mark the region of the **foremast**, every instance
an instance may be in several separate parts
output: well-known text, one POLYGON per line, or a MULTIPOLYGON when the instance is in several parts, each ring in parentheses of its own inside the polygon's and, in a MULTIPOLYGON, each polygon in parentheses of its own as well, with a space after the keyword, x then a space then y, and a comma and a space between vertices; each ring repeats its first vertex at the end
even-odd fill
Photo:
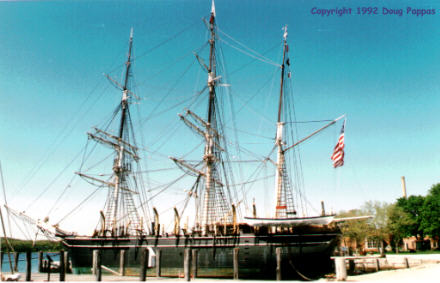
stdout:
POLYGON ((286 218, 296 214, 294 207, 292 190, 290 186, 290 180, 287 174, 285 159, 285 151, 282 147, 286 144, 283 139, 284 129, 285 122, 282 119, 284 89, 285 67, 288 62, 287 54, 288 50, 287 39, 288 34, 287 29, 287 25, 282 29, 284 30, 283 39, 283 56, 281 68, 280 91, 278 107, 277 126, 275 145, 277 148, 277 154, 275 182, 275 212, 274 214, 275 218, 286 218))
MULTIPOLYGON (((112 198, 109 202, 114 202, 108 206, 106 215, 111 215, 109 223, 106 223, 106 229, 112 230, 112 233, 117 235, 121 233, 120 229, 124 229, 124 226, 129 226, 133 223, 134 227, 139 225, 139 218, 136 211, 130 211, 131 216, 129 222, 124 224, 120 223, 118 226, 118 214, 120 197, 124 198, 122 205, 125 204, 134 208, 133 198, 127 196, 131 193, 123 190, 128 190, 127 182, 127 176, 131 168, 129 168, 129 163, 125 162, 125 144, 121 142, 116 150, 117 154, 115 160, 113 168, 115 179, 115 186, 112 198), (130 222, 134 220, 134 223, 130 222)), ((122 91, 121 104, 121 114, 119 130, 119 136, 118 134, 119 141, 124 141, 124 136, 127 117, 127 113, 129 109, 128 98, 128 80, 130 75, 131 63, 131 56, 133 40, 133 29, 131 29, 130 33, 128 54, 126 64, 124 83, 122 91)))
POLYGON ((133 41, 133 29, 131 29, 130 34, 127 60, 125 64, 125 74, 122 86, 108 76, 107 76, 122 92, 121 101, 119 106, 120 118, 119 122, 118 135, 113 135, 101 129, 95 128, 93 133, 88 133, 89 138, 114 149, 115 155, 112 170, 113 172, 111 180, 103 180, 81 173, 76 173, 82 177, 109 188, 109 190, 104 210, 101 214, 100 223, 100 229, 97 231, 99 235, 104 236, 110 235, 115 237, 126 235, 134 235, 142 230, 142 222, 138 214, 133 197, 133 195, 138 193, 136 188, 130 189, 129 184, 136 184, 136 180, 132 180, 132 163, 140 161, 137 152, 138 148, 130 143, 130 139, 134 141, 133 133, 129 132, 132 127, 128 126, 131 122, 129 109, 130 101, 130 97, 135 96, 128 88, 132 62, 131 58, 133 41))

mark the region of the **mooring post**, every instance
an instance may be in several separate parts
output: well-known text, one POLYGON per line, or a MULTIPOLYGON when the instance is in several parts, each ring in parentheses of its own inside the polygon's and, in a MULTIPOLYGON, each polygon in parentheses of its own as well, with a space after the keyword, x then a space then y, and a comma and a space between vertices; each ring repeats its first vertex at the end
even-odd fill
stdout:
POLYGON ((93 250, 92 259, 92 275, 96 275, 97 273, 97 262, 98 250, 93 250))
POLYGON ((141 263, 140 280, 141 281, 146 281, 146 278, 148 266, 148 262, 149 252, 147 248, 144 248, 142 252, 141 263))
POLYGON ((26 253, 26 281, 31 281, 31 265, 32 257, 32 253, 29 249, 26 253))
POLYGON ((41 251, 39 251, 38 256, 38 272, 41 273, 43 272, 43 252, 41 251))
POLYGON ((69 257, 69 253, 68 251, 64 251, 64 266, 65 274, 69 272, 70 272, 70 266, 69 257))
POLYGON ((156 277, 161 277, 161 251, 162 250, 158 249, 156 251, 156 277))
POLYGON ((336 276, 336 280, 341 281, 345 281, 347 277, 347 271, 346 267, 345 258, 343 257, 336 257, 334 258, 335 262, 336 276))
POLYGON ((184 277, 186 281, 190 281, 191 275, 191 249, 189 248, 185 248, 184 253, 184 277))
POLYGON ((349 265, 349 267, 348 271, 351 273, 355 271, 355 269, 356 265, 354 260, 353 259, 349 259, 348 261, 349 265))
POLYGON ((282 279, 281 272, 282 272, 281 267, 281 255, 282 249, 279 247, 277 247, 276 250, 276 280, 279 281, 282 279))
POLYGON ((14 271, 17 272, 18 272, 18 265, 19 257, 20 253, 18 252, 14 252, 14 271))
POLYGON ((101 258, 101 250, 95 250, 94 249, 94 253, 96 251, 96 272, 95 277, 96 281, 101 281, 102 279, 102 275, 101 258))
POLYGON ((375 267, 376 271, 380 271, 380 259, 376 259, 375 262, 375 267))
POLYGON ((65 254, 64 250, 61 250, 59 256, 59 281, 65 281, 65 254))
POLYGON ((239 248, 234 248, 233 251, 233 278, 234 280, 238 280, 239 276, 239 266, 238 262, 239 252, 239 248))
POLYGON ((198 264, 198 250, 194 249, 192 251, 192 265, 191 263, 192 269, 192 274, 193 278, 197 278, 198 264))
POLYGON ((405 268, 409 268, 410 266, 409 267, 409 262, 407 257, 404 257, 404 264, 405 268))
POLYGON ((48 269, 47 273, 48 271, 47 281, 50 281, 51 268, 52 258, 47 254, 46 253, 47 261, 47 271, 48 269))
POLYGON ((120 262, 119 273, 123 276, 125 276, 125 255, 126 251, 122 249, 120 251, 120 262))

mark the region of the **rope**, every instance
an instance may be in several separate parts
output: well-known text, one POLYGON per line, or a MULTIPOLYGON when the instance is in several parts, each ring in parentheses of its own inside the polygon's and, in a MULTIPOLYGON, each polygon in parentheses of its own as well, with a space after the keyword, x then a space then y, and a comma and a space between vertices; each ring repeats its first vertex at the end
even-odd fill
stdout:
MULTIPOLYGON (((180 81, 185 75, 189 70, 192 65, 194 64, 194 59, 187 67, 181 75, 175 82, 167 92, 162 98, 159 102, 158 105, 161 105, 163 102, 177 86, 177 85, 180 81)), ((150 114, 150 115, 145 118, 142 122, 144 123, 150 119, 152 119, 151 118, 158 108, 156 106, 155 108, 150 114)))
POLYGON ((80 119, 84 117, 96 103, 98 99, 102 97, 107 88, 103 91, 86 111, 82 113, 79 112, 90 99, 98 87, 100 83, 97 83, 94 88, 90 91, 85 99, 74 113, 74 117, 68 120, 72 122, 70 127, 63 127, 63 129, 48 147, 46 151, 42 156, 37 164, 30 171, 28 175, 18 189, 15 190, 13 195, 20 195, 21 192, 29 183, 39 171, 44 163, 47 162, 51 155, 55 153, 64 140, 71 135, 75 131, 73 131, 80 121, 80 119))
MULTIPOLYGON (((234 128, 232 129, 238 132, 244 133, 250 135, 263 138, 270 140, 272 140, 273 142, 274 138, 273 138, 261 135, 254 134, 243 130, 239 130, 239 129, 234 128)), ((229 128, 231 127, 227 127, 225 128, 229 128)))
POLYGON ((306 281, 311 281, 314 280, 310 278, 301 273, 295 266, 290 258, 289 259, 289 263, 292 267, 295 272, 303 279, 306 281))
POLYGON ((69 163, 65 166, 45 189, 38 195, 36 199, 29 204, 26 209, 27 211, 31 207, 38 202, 38 201, 50 188, 58 179, 75 160, 79 157, 82 152, 82 149, 69 163))
POLYGON ((264 59, 257 57, 239 48, 234 46, 223 39, 221 39, 219 40, 225 43, 225 44, 250 57, 260 61, 264 63, 266 63, 275 66, 279 68, 281 68, 281 65, 271 62, 273 61, 268 61, 264 59))
POLYGON ((62 218, 55 224, 58 225, 68 217, 75 211, 80 207, 94 195, 102 186, 98 187, 85 199, 81 202, 74 208, 62 218))
POLYGON ((300 121, 284 122, 287 124, 293 124, 308 123, 313 123, 326 122, 330 122, 334 120, 312 120, 310 121, 300 121))
MULTIPOLYGON (((231 36, 227 34, 218 28, 217 29, 218 31, 238 44, 243 47, 247 49, 251 53, 255 54, 256 55, 252 55, 245 51, 243 51, 244 53, 249 55, 254 58, 263 62, 279 67, 281 67, 282 66, 278 64, 260 54, 256 51, 248 47, 242 43, 235 39, 231 36)), ((220 38, 218 39, 229 45, 226 41, 220 38)), ((242 49, 239 49, 231 45, 230 46, 240 51, 242 49)))
MULTIPOLYGON (((0 172, 2 183, 2 187, 5 204, 8 205, 7 203, 6 192, 4 180, 3 171, 0 162, 0 172)), ((9 231, 10 235, 12 235, 12 231, 9 211, 6 212, 8 212, 7 215, 8 219, 9 231)), ((7 242, 9 246, 9 241, 7 241, 7 242)), ((1 220, 3 221, 3 217, 0 218, 2 218, 1 220)), ((1 211, 0 212, 0 216, 1 216, 1 211)), ((6 231, 3 232, 6 234, 6 231)), ((11 248, 13 251, 12 245, 11 248)), ((5 235, 4 235, 5 237, 7 236, 5 235)), ((1 206, 0 209, 1 210, 1 206)))
POLYGON ((199 24, 198 20, 196 21, 179 31, 175 34, 161 42, 137 56, 132 58, 132 62, 133 62, 153 51, 158 48, 172 40, 175 39, 194 26, 199 24))

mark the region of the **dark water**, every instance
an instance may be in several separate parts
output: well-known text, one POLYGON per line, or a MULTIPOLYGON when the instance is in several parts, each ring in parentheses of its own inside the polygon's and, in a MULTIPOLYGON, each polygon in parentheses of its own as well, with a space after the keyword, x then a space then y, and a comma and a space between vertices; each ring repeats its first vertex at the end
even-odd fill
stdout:
MULTIPOLYGON (((18 272, 26 272, 26 254, 24 253, 20 253, 18 259, 18 272)), ((10 267, 8 254, 4 253, 3 255, 2 272, 10 272, 10 267)), ((33 253, 32 254, 32 260, 31 262, 32 272, 38 272, 38 256, 39 256, 37 252, 33 253)), ((43 259, 47 259, 46 255, 49 255, 52 259, 54 261, 59 261, 59 254, 57 253, 43 253, 43 259)), ((15 257, 14 253, 11 253, 10 256, 12 262, 12 266, 14 266, 15 258, 13 257, 15 257)))

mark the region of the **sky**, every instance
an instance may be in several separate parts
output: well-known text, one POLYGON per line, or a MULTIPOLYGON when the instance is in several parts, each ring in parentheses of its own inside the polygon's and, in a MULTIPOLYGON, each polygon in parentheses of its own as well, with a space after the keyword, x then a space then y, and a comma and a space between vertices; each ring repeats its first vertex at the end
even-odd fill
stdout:
MULTIPOLYGON (((426 195, 431 186, 440 181, 439 139, 440 135, 438 108, 440 104, 439 88, 440 30, 440 5, 434 1, 363 1, 362 6, 355 1, 241 0, 219 0, 215 3, 221 50, 227 71, 223 76, 236 111, 235 124, 238 130, 270 138, 274 136, 276 120, 276 102, 279 89, 277 68, 272 64, 281 61, 282 26, 287 25, 295 110, 297 121, 328 120, 345 114, 347 118, 345 133, 345 165, 336 169, 332 168, 330 157, 341 127, 341 122, 300 146, 302 169, 307 200, 317 209, 321 200, 325 201, 327 209, 336 212, 360 207, 366 200, 393 202, 402 195, 401 176, 406 178, 408 195, 426 195), (238 42, 263 55, 270 63, 259 61, 237 50, 238 42), (351 14, 322 16, 312 11, 351 8, 351 14), (385 14, 390 9, 402 9, 402 16, 385 14), (420 15, 422 10, 434 10, 435 14, 420 15)), ((139 114, 139 121, 143 122, 141 136, 148 149, 146 160, 149 170, 174 167, 166 156, 181 156, 200 142, 180 123, 176 113, 182 113, 190 100, 206 83, 206 76, 192 54, 206 43, 207 33, 202 17, 209 17, 211 0, 127 1, 81 1, 0 1, 0 158, 5 182, 7 199, 11 205, 35 215, 51 207, 79 166, 80 158, 75 159, 87 140, 85 133, 108 118, 120 99, 120 94, 105 77, 103 72, 120 81, 127 52, 127 45, 130 28, 134 29, 133 91, 142 99, 132 108, 145 107, 139 114)), ((240 135, 240 142, 263 155, 271 151, 273 141, 240 135)), ((75 181, 76 189, 63 200, 66 207, 73 207, 92 190, 80 181, 75 181)), ((304 137, 323 123, 298 125, 299 137, 304 137)), ((91 207, 102 207, 105 192, 100 192, 90 200, 91 207)), ((266 210, 271 193, 267 191, 255 196, 266 210)), ((162 182, 173 174, 161 174, 151 178, 149 187, 162 182)), ((78 213, 80 229, 86 226, 81 220, 88 216, 89 211, 84 214, 78 213)), ((203 116, 205 105, 200 103, 192 106, 203 116)), ((173 192, 179 195, 180 187, 175 187, 173 192)))

